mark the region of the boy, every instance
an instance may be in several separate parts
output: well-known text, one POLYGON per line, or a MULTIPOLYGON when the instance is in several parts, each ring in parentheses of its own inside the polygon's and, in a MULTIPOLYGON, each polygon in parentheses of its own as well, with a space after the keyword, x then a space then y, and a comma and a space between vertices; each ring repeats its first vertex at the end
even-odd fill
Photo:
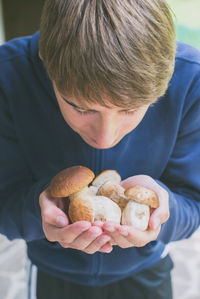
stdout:
POLYGON ((47 0, 42 13, 40 31, 33 36, 14 40, 1 47, 0 104, 1 171, 0 176, 0 231, 10 239, 21 238, 27 241, 28 255, 32 264, 37 265, 37 298, 138 298, 172 299, 170 272, 173 264, 166 250, 166 243, 188 237, 198 228, 200 220, 199 182, 200 166, 200 123, 199 119, 200 105, 200 55, 198 51, 182 43, 176 47, 173 21, 165 1, 153 0, 146 1, 126 0, 121 1, 111 0, 47 0), (83 221, 71 224, 64 210, 64 198, 52 199, 48 192, 48 186, 53 176, 62 169, 75 165, 84 165, 97 174, 106 169, 116 169, 123 179, 122 185, 126 187, 140 184, 153 190, 159 195, 159 208, 152 213, 147 231, 142 232, 130 227, 107 222, 90 223, 83 221))

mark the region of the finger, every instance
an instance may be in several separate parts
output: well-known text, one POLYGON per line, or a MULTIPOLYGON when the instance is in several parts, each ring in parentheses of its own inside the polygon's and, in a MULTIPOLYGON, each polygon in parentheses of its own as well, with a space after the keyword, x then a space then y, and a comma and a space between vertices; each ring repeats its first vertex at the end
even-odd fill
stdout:
POLYGON ((118 244, 112 239, 111 239, 109 243, 111 246, 116 245, 118 244))
POLYGON ((134 246, 134 243, 129 241, 131 240, 128 239, 128 236, 125 236, 121 233, 117 231, 111 234, 112 240, 114 240, 114 241, 118 246, 122 248, 126 248, 134 246))
POLYGON ((115 244, 122 248, 126 248, 132 246, 134 245, 132 243, 131 245, 128 239, 127 240, 128 233, 127 231, 121 230, 120 231, 119 227, 115 227, 115 229, 113 232, 113 228, 108 226, 107 225, 104 229, 105 232, 110 235, 112 239, 111 241, 112 243, 110 244, 115 244))
POLYGON ((107 234, 111 236, 112 240, 110 241, 115 244, 116 244, 122 248, 126 248, 131 246, 133 244, 130 244, 128 240, 126 238, 128 235, 128 231, 124 229, 123 230, 123 226, 110 222, 106 222, 103 227, 103 229, 107 234))
POLYGON ((112 238, 117 244, 119 246, 123 248, 131 247, 133 246, 140 247, 144 246, 148 243, 156 239, 160 231, 160 226, 155 230, 153 230, 149 229, 145 231, 141 231, 131 226, 121 225, 114 225, 116 226, 110 225, 112 224, 108 222, 104 224, 103 229, 108 232, 110 231, 110 234, 112 238))
POLYGON ((49 205, 49 206, 42 210, 41 212, 42 220, 45 224, 49 224, 57 227, 60 228, 67 226, 69 224, 69 220, 66 214, 60 209, 55 206, 51 205, 49 205))
POLYGON ((159 227, 157 230, 151 230, 149 229, 145 231, 142 231, 134 228, 134 227, 122 225, 123 226, 120 226, 116 227, 116 231, 117 231, 119 235, 114 236, 112 233, 112 235, 118 243, 117 245, 123 248, 132 247, 130 246, 140 247, 144 246, 148 243, 156 239, 159 233, 160 229, 159 227))
POLYGON ((99 252, 106 253, 110 253, 113 249, 112 244, 111 246, 111 242, 107 242, 106 244, 102 246, 99 250, 99 252))
POLYGON ((40 197, 39 201, 40 201, 41 212, 42 220, 44 223, 53 225, 57 227, 63 227, 69 224, 69 220, 67 216, 64 212, 60 207, 63 200, 63 199, 60 198, 54 199, 48 197, 48 193, 46 192, 44 192, 40 197))
POLYGON ((47 224, 44 225, 46 231, 45 235, 47 236, 47 239, 51 241, 52 240, 59 242, 62 245, 60 246, 67 245, 65 246, 69 247, 68 245, 72 243, 77 237, 85 231, 89 229, 91 226, 90 222, 84 221, 79 221, 64 227, 65 228, 58 228, 53 225, 47 224))
MULTIPOLYGON (((151 189, 157 193, 161 193, 160 192, 161 187, 163 189, 153 178, 147 175, 134 175, 136 176, 132 176, 122 181, 121 180, 121 185, 126 189, 133 186, 138 185, 140 185, 146 188, 147 188, 151 189)), ((166 191, 165 188, 164 190, 166 191)))
POLYGON ((145 231, 141 231, 132 227, 127 227, 127 225, 125 229, 128 231, 128 236, 126 237, 129 242, 133 244, 137 247, 142 247, 146 245, 148 243, 157 239, 157 237, 160 231, 161 226, 160 226, 156 229, 155 230, 151 230, 150 228, 145 231))
POLYGON ((105 222, 100 221, 96 221, 92 223, 92 226, 97 226, 101 228, 102 228, 102 227, 104 223, 105 222))
POLYGON ((164 190, 158 192, 159 200, 160 204, 158 208, 153 211, 150 217, 149 222, 149 227, 154 230, 155 229, 159 227, 160 225, 168 220, 170 215, 169 212, 169 196, 166 190, 162 189, 164 190))
POLYGON ((128 177, 128 178, 124 180, 120 183, 122 187, 126 189, 133 186, 138 185, 145 186, 143 187, 149 188, 153 185, 152 184, 156 183, 150 176, 144 175, 136 175, 134 176, 128 177))
POLYGON ((74 248, 78 249, 79 250, 83 250, 89 246, 96 238, 102 234, 102 229, 96 226, 92 226, 86 231, 85 231, 82 233, 75 239, 73 241, 70 245, 74 248))
POLYGON ((93 254, 98 251, 100 251, 103 246, 110 241, 111 237, 107 235, 104 233, 102 234, 98 237, 86 248, 85 248, 84 252, 85 252, 89 254, 93 254))

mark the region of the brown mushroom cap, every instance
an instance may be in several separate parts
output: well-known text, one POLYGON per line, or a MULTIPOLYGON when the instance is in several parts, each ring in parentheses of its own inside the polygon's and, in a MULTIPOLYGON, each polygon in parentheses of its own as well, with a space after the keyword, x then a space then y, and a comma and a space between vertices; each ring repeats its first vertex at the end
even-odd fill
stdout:
POLYGON ((67 168, 59 172, 51 181, 49 189, 52 196, 53 197, 65 197, 69 196, 74 193, 79 191, 90 183, 94 178, 94 174, 89 168, 82 166, 72 166, 74 167, 67 168))
POLYGON ((126 189, 124 193, 127 198, 133 200, 138 203, 145 204, 153 208, 158 208, 159 204, 159 200, 157 195, 153 190, 146 188, 145 187, 136 185, 136 186, 131 187, 126 189))

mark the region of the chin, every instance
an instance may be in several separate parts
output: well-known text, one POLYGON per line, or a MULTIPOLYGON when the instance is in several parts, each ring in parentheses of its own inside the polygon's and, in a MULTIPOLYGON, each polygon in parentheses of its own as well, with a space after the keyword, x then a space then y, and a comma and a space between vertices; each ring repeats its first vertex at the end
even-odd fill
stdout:
POLYGON ((90 141, 91 142, 84 140, 87 144, 94 148, 99 149, 103 149, 101 150, 106 149, 108 149, 113 147, 120 141, 116 141, 110 145, 105 146, 107 145, 98 145, 98 143, 90 141))
POLYGON ((108 149, 113 147, 115 145, 107 146, 101 146, 95 145, 91 145, 92 147, 98 149, 103 149, 101 150, 106 149, 108 149))
POLYGON ((99 149, 108 149, 113 147, 119 143, 123 137, 119 139, 115 139, 113 143, 109 145, 100 144, 94 139, 88 137, 84 135, 79 134, 84 141, 89 145, 94 148, 99 149))

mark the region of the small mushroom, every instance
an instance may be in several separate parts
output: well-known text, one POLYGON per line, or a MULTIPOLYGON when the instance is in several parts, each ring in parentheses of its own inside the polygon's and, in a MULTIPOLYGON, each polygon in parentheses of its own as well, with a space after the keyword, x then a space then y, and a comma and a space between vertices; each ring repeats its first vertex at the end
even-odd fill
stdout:
POLYGON ((143 204, 140 204, 132 200, 130 200, 127 204, 122 213, 122 219, 121 221, 123 225, 127 225, 132 226, 142 231, 144 231, 147 229, 150 215, 150 210, 148 206, 143 204))
POLYGON ((96 196, 91 188, 88 187, 94 177, 94 173, 89 169, 85 167, 81 166, 74 166, 63 170, 56 175, 52 180, 49 188, 50 192, 53 197, 68 197, 70 201, 68 213, 70 218, 72 222, 83 220, 93 222, 97 220, 106 221, 112 221, 120 223, 121 215, 121 211, 118 205, 108 198, 104 196, 96 196))
POLYGON ((143 187, 144 186, 135 185, 135 186, 128 188, 125 190, 125 194, 128 198, 133 200, 136 202, 144 204, 149 206, 152 208, 158 208, 159 204, 158 196, 157 195, 153 190, 143 187))
POLYGON ((98 190, 101 186, 107 182, 111 182, 119 185, 121 181, 121 176, 116 172, 118 171, 112 170, 105 170, 96 176, 92 183, 92 186, 94 186, 98 188, 98 190))
POLYGON ((74 196, 71 200, 70 198, 69 213, 70 219, 74 222, 81 220, 92 222, 100 220, 101 221, 112 221, 118 223, 120 223, 121 215, 121 210, 119 206, 111 200, 108 198, 104 196, 92 196, 85 194, 79 193, 79 196, 74 196))
POLYGON ((53 197, 67 197, 75 193, 80 191, 85 187, 93 180, 95 176, 94 174, 89 168, 81 166, 74 166, 67 168, 59 172, 51 181, 49 189, 52 196, 53 197))
POLYGON ((122 224, 129 225, 131 225, 143 231, 145 231, 148 227, 149 220, 150 216, 150 208, 156 208, 159 206, 159 202, 157 194, 152 190, 149 189, 142 186, 134 186, 125 190, 125 195, 128 199, 128 202, 122 214, 122 224))
POLYGON ((109 198, 118 204, 122 210, 123 210, 127 203, 127 199, 124 193, 125 190, 121 185, 108 181, 102 185, 99 189, 97 193, 97 195, 100 195, 105 196, 109 198))

